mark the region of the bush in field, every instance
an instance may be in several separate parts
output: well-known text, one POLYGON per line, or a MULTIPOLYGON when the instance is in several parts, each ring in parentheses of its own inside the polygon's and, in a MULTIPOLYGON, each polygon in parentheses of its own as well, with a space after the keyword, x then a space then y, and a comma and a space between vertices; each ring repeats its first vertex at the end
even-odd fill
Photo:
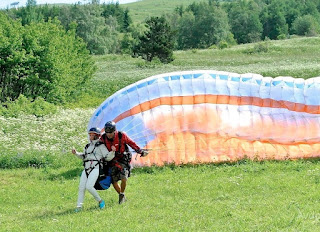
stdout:
POLYGON ((73 155, 68 154, 64 154, 59 152, 53 152, 34 150, 23 152, 10 152, 0 153, 0 169, 28 168, 30 167, 37 168, 45 168, 49 167, 56 168, 60 168, 64 166, 76 167, 79 166, 78 159, 74 159, 73 155))
POLYGON ((16 100, 22 93, 25 97, 35 100, 38 96, 52 103, 63 103, 75 96, 88 79, 92 77, 95 69, 94 62, 90 56, 85 43, 80 39, 75 36, 75 31, 73 30, 66 32, 58 21, 36 23, 32 23, 23 27, 20 22, 12 20, 0 12, 0 67, 1 71, 0 76, 0 102, 4 102, 8 100, 16 100))
POLYGON ((269 52, 270 48, 271 48, 271 44, 269 40, 265 40, 267 41, 257 43, 252 47, 254 48, 250 48, 244 51, 244 53, 248 54, 252 54, 265 53, 269 52))
POLYGON ((294 33, 298 35, 303 35, 312 36, 316 35, 320 32, 320 28, 319 24, 315 18, 311 15, 305 15, 301 17, 299 17, 294 21, 292 26, 293 28, 294 33))
POLYGON ((57 106, 51 103, 47 102, 42 98, 41 97, 37 97, 34 101, 26 98, 24 95, 20 95, 15 101, 8 101, 4 103, 3 102, 3 106, 0 106, 0 115, 4 116, 5 117, 16 117, 22 114, 29 114, 34 115, 38 117, 42 117, 46 115, 52 114, 57 112, 57 106))

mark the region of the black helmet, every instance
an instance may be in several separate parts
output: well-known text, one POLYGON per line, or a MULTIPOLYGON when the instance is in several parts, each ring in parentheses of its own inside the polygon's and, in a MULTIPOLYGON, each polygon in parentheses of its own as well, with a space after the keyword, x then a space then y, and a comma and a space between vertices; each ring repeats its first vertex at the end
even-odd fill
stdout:
POLYGON ((90 133, 94 133, 100 135, 101 134, 101 130, 99 128, 95 127, 92 128, 88 131, 88 135, 90 133))
POLYGON ((104 128, 106 133, 111 133, 115 131, 116 130, 116 126, 115 122, 111 121, 108 121, 105 125, 105 127, 104 128))

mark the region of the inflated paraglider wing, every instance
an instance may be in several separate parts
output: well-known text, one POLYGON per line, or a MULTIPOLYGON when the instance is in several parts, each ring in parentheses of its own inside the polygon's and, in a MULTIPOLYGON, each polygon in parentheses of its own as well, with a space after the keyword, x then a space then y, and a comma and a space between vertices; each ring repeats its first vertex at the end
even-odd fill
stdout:
POLYGON ((125 132, 140 146, 149 150, 149 156, 133 160, 133 165, 162 165, 166 163, 173 163, 178 164, 187 163, 218 162, 233 161, 245 158, 256 159, 288 159, 318 157, 320 148, 319 129, 320 99, 320 78, 312 78, 307 80, 284 77, 270 78, 255 74, 241 74, 208 70, 202 71, 187 71, 170 73, 153 76, 135 83, 117 92, 104 101, 94 113, 87 128, 96 127, 102 128, 105 122, 111 120, 117 122, 117 129, 125 132))

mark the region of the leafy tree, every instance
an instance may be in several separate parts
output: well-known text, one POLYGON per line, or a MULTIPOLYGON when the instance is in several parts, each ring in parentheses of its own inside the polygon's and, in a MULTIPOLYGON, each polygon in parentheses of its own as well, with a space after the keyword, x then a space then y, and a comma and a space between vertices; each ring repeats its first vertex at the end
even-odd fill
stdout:
POLYGON ((177 24, 173 29, 177 31, 176 35, 177 47, 179 49, 202 48, 207 48, 213 45, 218 45, 221 40, 228 43, 235 43, 233 36, 230 31, 230 27, 228 21, 228 17, 226 13, 219 5, 216 1, 212 1, 208 3, 200 2, 202 3, 194 3, 188 6, 181 16, 175 12, 175 14, 179 19, 176 24, 171 22, 171 26, 177 24))
POLYGON ((229 20, 232 30, 231 30, 234 36, 238 43, 247 43, 259 41, 261 39, 262 33, 263 28, 259 18, 259 12, 256 5, 252 3, 253 2, 248 3, 244 1, 240 1, 230 5, 231 6, 228 12, 229 16, 229 20))
POLYGON ((195 48, 197 47, 197 43, 194 39, 192 31, 195 26, 195 17, 193 13, 189 11, 183 13, 178 22, 177 45, 178 49, 182 49, 195 48))
POLYGON ((120 45, 117 28, 118 29, 117 20, 110 15, 106 20, 102 15, 102 9, 99 5, 91 4, 86 6, 74 5, 70 10, 71 19, 77 24, 76 34, 80 37, 87 43, 87 48, 90 50, 91 54, 99 54, 114 53, 118 52, 120 45))
POLYGON ((23 27, 19 21, 12 20, 0 12, 0 86, 1 90, 0 101, 3 102, 8 99, 13 100, 17 99, 21 94, 28 98, 35 99, 40 96, 48 102, 57 103, 62 103, 74 97, 89 78, 91 78, 95 69, 94 63, 87 50, 84 42, 75 36, 75 30, 66 32, 58 21, 36 23, 32 23, 23 27))
POLYGON ((122 7, 121 8, 118 2, 116 4, 110 3, 112 4, 104 4, 102 7, 102 16, 106 19, 107 19, 111 16, 117 19, 117 23, 119 26, 119 30, 122 32, 128 32, 128 27, 129 29, 130 24, 132 24, 132 20, 129 14, 129 10, 127 9, 124 10, 122 7))
POLYGON ((121 41, 121 53, 128 54, 133 54, 133 48, 137 46, 138 45, 140 40, 138 39, 142 36, 143 36, 146 29, 145 25, 141 24, 133 25, 132 23, 129 28, 127 33, 124 33, 123 37, 121 41))
POLYGON ((21 66, 18 65, 22 63, 28 58, 22 48, 22 41, 23 41, 21 33, 23 33, 23 29, 22 25, 15 21, 9 20, 7 16, 0 12, 0 71, 0 102, 5 101, 8 97, 15 99, 20 95, 15 91, 19 91, 16 86, 21 78, 21 73, 28 72, 21 66))
POLYGON ((311 15, 305 15, 301 17, 299 17, 294 21, 292 26, 293 30, 293 32, 297 34, 298 35, 305 35, 312 36, 316 35, 320 32, 320 28, 319 24, 315 18, 311 15))
POLYGON ((297 18, 300 16, 301 16, 303 9, 303 5, 302 7, 301 1, 293 0, 284 0, 284 10, 282 10, 286 13, 284 14, 287 24, 288 24, 289 34, 291 34, 293 33, 292 28, 292 24, 295 20, 297 18))
POLYGON ((184 12, 184 8, 183 5, 179 5, 181 6, 178 6, 174 9, 175 13, 176 13, 181 17, 184 12))
POLYGON ((114 4, 106 4, 100 5, 100 0, 92 0, 90 4, 80 5, 80 3, 72 5, 54 6, 50 6, 46 5, 42 6, 36 6, 36 0, 29 0, 27 7, 23 7, 16 10, 15 9, 7 10, 7 15, 14 19, 18 18, 21 19, 23 25, 27 25, 33 22, 39 22, 44 21, 46 22, 57 17, 66 30, 73 29, 76 25, 76 34, 80 37, 87 43, 87 47, 92 54, 118 53, 121 46, 120 33, 124 33, 128 32, 132 21, 129 14, 129 10, 121 8, 118 3, 114 4))
POLYGON ((37 11, 36 0, 28 0, 26 6, 27 7, 22 8, 22 10, 18 13, 20 13, 19 17, 20 16, 22 20, 22 24, 24 25, 29 24, 33 22, 39 22, 41 19, 41 17, 37 11))
POLYGON ((173 59, 173 55, 174 35, 169 25, 164 16, 160 17, 152 17, 146 21, 146 25, 147 29, 143 36, 139 37, 139 43, 135 46, 133 50, 134 56, 140 56, 144 59, 150 62, 156 57, 163 63, 170 63, 173 59))
POLYGON ((261 17, 261 19, 263 23, 263 37, 267 37, 271 39, 276 39, 281 35, 287 35, 288 33, 288 26, 285 19, 281 2, 276 1, 272 0, 271 4, 266 7, 262 12, 261 17))
POLYGON ((129 11, 130 10, 126 9, 123 14, 123 27, 122 27, 124 31, 128 31, 128 29, 132 23, 132 20, 129 14, 129 11))

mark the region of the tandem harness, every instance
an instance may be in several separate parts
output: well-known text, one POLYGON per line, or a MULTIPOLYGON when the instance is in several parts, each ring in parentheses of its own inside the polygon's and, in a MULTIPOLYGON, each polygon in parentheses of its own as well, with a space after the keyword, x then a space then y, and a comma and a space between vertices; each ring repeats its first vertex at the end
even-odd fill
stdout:
MULTIPOLYGON (((99 165, 99 175, 94 187, 97 190, 105 190, 109 188, 111 184, 111 171, 108 166, 107 162, 104 160, 103 159, 99 160, 97 158, 94 160, 89 160, 83 161, 83 164, 86 175, 88 177, 89 175, 96 166, 99 165), (92 161, 97 161, 97 162, 93 167, 85 168, 85 163, 88 162, 94 162, 92 161)), ((94 153, 95 148, 103 144, 104 143, 100 141, 96 143, 94 149, 89 153, 85 153, 85 156, 89 154, 93 154, 96 157, 94 153)), ((85 147, 85 151, 91 145, 89 144, 88 143, 85 147)))
MULTIPOLYGON (((87 160, 83 161, 83 164, 85 172, 88 178, 89 175, 96 166, 98 165, 101 166, 98 168, 102 168, 103 164, 101 160, 98 160, 97 158, 95 159, 87 160), (97 161, 96 165, 95 164, 92 168, 91 165, 89 168, 85 168, 85 164, 88 162, 94 162, 92 161, 97 161)), ((88 154, 92 154, 96 157, 94 153, 95 148, 103 144, 102 142, 98 141, 95 145, 93 150, 89 153, 86 152, 88 148, 90 145, 91 144, 87 144, 85 147, 85 153, 84 157, 88 155, 88 154)))
POLYGON ((131 171, 131 164, 132 155, 129 151, 129 148, 127 144, 124 144, 125 148, 125 152, 120 154, 122 142, 122 135, 123 135, 121 131, 118 131, 119 145, 119 152, 116 152, 116 156, 113 161, 113 165, 117 167, 121 172, 123 172, 123 168, 126 168, 129 172, 128 177, 130 177, 131 171))

